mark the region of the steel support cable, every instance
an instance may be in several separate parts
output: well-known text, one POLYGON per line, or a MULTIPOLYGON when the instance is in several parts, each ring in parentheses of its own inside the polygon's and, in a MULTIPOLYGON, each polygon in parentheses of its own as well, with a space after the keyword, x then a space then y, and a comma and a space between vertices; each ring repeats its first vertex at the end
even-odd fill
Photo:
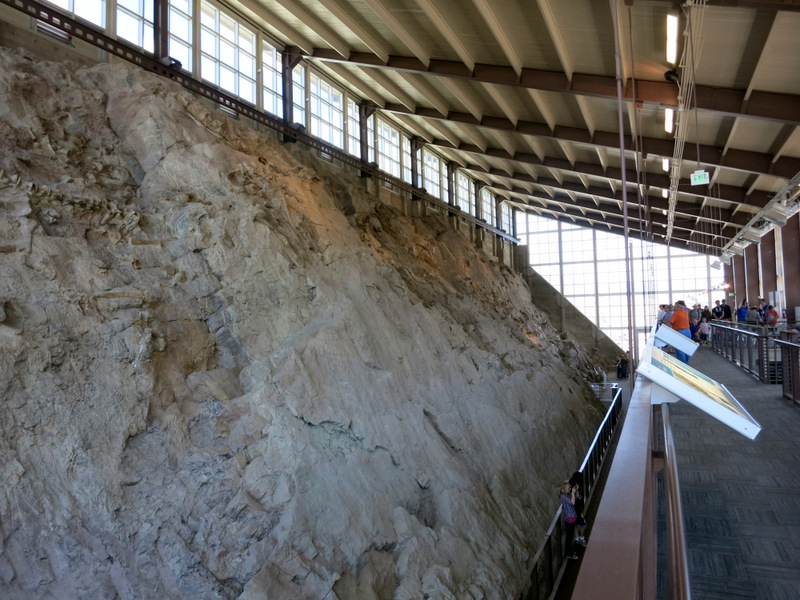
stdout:
MULTIPOLYGON (((700 53, 700 49, 694 39, 694 31, 698 29, 702 30, 702 21, 707 0, 699 0, 685 6, 684 11, 687 20, 688 42, 684 48, 679 65, 683 67, 683 72, 678 85, 678 106, 674 121, 675 125, 675 143, 673 155, 670 167, 670 182, 667 230, 665 240, 669 244, 673 231, 678 189, 680 180, 683 151, 687 134, 686 111, 694 100, 695 112, 697 118, 697 109, 695 85, 695 69, 700 53), (692 26, 696 16, 699 22, 692 26)), ((698 141, 698 162, 699 160, 699 130, 695 132, 698 141)))
MULTIPOLYGON (((618 8, 616 0, 609 0, 612 15, 614 31, 615 57, 617 93, 621 178, 622 182, 623 222, 625 249, 626 279, 627 297, 631 297, 632 287, 630 261, 628 218, 627 188, 625 184, 627 180, 626 171, 625 140, 623 110, 623 91, 618 8)), ((633 357, 631 345, 633 340, 632 302, 627 302, 628 330, 628 345, 629 357, 633 357)))

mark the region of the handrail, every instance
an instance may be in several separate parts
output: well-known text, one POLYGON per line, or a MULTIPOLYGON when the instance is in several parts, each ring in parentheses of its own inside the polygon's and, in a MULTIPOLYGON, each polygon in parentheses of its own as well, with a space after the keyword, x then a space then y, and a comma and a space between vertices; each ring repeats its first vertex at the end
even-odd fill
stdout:
POLYGON ((791 347, 800 349, 800 344, 795 343, 785 340, 779 339, 775 339, 775 343, 779 344, 783 346, 791 347))
MULTIPOLYGON (((563 530, 561 515, 562 510, 559 506, 540 546, 529 563, 529 576, 514 597, 520 600, 540 600, 548 597, 555 588, 558 573, 564 565, 563 546, 562 542, 563 530)), ((584 505, 588 506, 593 492, 595 483, 617 425, 622 405, 621 396, 622 388, 616 383, 609 384, 596 384, 616 391, 603 419, 599 426, 579 469, 584 476, 583 487, 587 491, 584 505)))
POLYGON ((796 404, 800 405, 800 343, 791 340, 796 340, 800 339, 800 333, 796 331, 788 331, 784 330, 781 334, 781 338, 773 340, 781 348, 782 370, 782 393, 783 397, 790 400, 796 404))
POLYGON ((775 344, 778 340, 778 333, 783 330, 770 326, 739 324, 735 326, 728 324, 724 325, 715 320, 712 324, 712 331, 711 342, 713 350, 755 376, 763 383, 781 383, 783 376, 783 371, 780 345, 775 344))
POLYGON ((669 597, 673 600, 690 600, 691 596, 687 545, 686 541, 678 472, 677 455, 675 448, 670 414, 669 403, 662 403, 661 408, 664 438, 665 490, 668 553, 669 580, 671 593, 669 597))

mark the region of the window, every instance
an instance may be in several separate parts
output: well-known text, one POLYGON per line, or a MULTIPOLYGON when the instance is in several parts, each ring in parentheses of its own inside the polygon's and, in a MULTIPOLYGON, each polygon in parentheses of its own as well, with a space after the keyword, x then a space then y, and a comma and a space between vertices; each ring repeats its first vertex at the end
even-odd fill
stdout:
POLYGON ((468 214, 472 214, 471 181, 461 170, 456 172, 456 195, 456 203, 460 209, 468 214))
POLYGON ((347 98, 347 152, 352 155, 360 157, 361 153, 360 134, 360 115, 359 104, 351 98, 347 98))
POLYGON ((378 119, 377 140, 377 147, 378 165, 384 171, 398 178, 400 177, 401 173, 400 150, 400 131, 381 119, 378 119))
POLYGON ((310 75, 309 102, 310 108, 310 129, 312 134, 339 148, 344 148, 344 95, 342 91, 312 71, 310 75))
POLYGON ((486 221, 490 225, 495 226, 496 215, 495 212, 495 203, 493 195, 490 190, 484 187, 480 190, 481 206, 481 210, 480 217, 486 221))
POLYGON ((277 48, 265 41, 262 41, 262 49, 261 54, 262 66, 262 101, 264 110, 273 114, 280 118, 283 118, 282 85, 282 64, 281 55, 277 48))
POLYGON ((182 68, 190 72, 194 70, 193 61, 193 41, 192 8, 190 0, 169 0, 169 35, 168 50, 169 56, 181 62, 182 68))
POLYGON ((256 38, 255 34, 208 2, 203 2, 201 7, 200 60, 200 74, 202 78, 252 104, 256 104, 256 38))
POLYGON ((305 81, 306 68, 302 65, 297 65, 292 71, 292 96, 293 108, 292 121, 306 126, 306 97, 305 92, 306 88, 305 81))
POLYGON ((438 156, 429 151, 423 151, 423 159, 424 163, 423 168, 422 187, 426 189, 427 193, 438 198, 442 199, 442 162, 438 156))
POLYGON ((500 206, 500 219, 499 228, 507 233, 513 233, 512 222, 512 209, 510 205, 506 202, 502 202, 500 206))
POLYGON ((105 27, 105 0, 46 0, 46 3, 60 8, 69 13, 73 16, 82 19, 102 28, 105 27))
POLYGON ((150 52, 154 52, 154 11, 153 0, 116 0, 116 35, 150 52))

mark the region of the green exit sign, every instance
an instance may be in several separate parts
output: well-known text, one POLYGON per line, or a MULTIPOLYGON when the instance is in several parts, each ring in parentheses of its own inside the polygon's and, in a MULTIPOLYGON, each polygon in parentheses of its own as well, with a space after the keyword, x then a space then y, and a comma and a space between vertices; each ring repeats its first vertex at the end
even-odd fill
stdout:
POLYGON ((691 174, 691 184, 692 186, 708 184, 709 182, 709 176, 708 172, 704 171, 696 171, 691 174))

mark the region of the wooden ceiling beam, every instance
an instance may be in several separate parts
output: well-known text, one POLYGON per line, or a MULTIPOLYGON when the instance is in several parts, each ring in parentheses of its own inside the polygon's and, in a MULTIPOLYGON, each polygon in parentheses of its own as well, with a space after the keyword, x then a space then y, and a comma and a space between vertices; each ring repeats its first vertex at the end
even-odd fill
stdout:
MULTIPOLYGON (((485 115, 478 119, 474 114, 451 111, 445 116, 436 110, 426 107, 418 107, 413 112, 401 104, 387 103, 382 109, 386 111, 407 114, 429 119, 444 119, 453 122, 556 140, 566 140, 581 144, 615 150, 619 150, 619 135, 613 132, 597 131, 593 133, 588 130, 573 127, 557 126, 552 130, 546 123, 541 123, 521 120, 516 123, 507 118, 485 115)), ((699 164, 712 168, 722 168, 760 175, 768 175, 791 180, 800 170, 800 158, 786 156, 774 157, 770 154, 736 149, 726 149, 705 145, 699 145, 699 164)), ((655 155, 661 157, 671 158, 673 153, 673 140, 645 137, 640 139, 644 156, 655 155)), ((696 151, 698 145, 688 145, 689 151, 686 160, 697 160, 696 151)), ((630 137, 626 136, 626 149, 633 156, 636 150, 630 137)), ((668 183, 661 187, 669 187, 668 183)))
MULTIPOLYGON (((617 97, 616 79, 612 76, 573 73, 571 77, 566 72, 524 68, 519 75, 512 66, 494 65, 476 63, 472 66, 465 62, 431 59, 427 66, 416 58, 390 55, 386 61, 374 54, 351 52, 348 57, 326 49, 316 49, 307 56, 316 59, 359 63, 364 66, 407 70, 441 76, 569 94, 613 98, 617 97)), ((746 117, 779 121, 800 125, 800 95, 756 90, 747 90, 697 85, 695 89, 697 109, 725 114, 736 117, 746 117)), ((678 88, 676 84, 663 80, 637 80, 635 98, 633 81, 629 79, 624 82, 623 97, 625 101, 637 101, 678 108, 678 88)))

